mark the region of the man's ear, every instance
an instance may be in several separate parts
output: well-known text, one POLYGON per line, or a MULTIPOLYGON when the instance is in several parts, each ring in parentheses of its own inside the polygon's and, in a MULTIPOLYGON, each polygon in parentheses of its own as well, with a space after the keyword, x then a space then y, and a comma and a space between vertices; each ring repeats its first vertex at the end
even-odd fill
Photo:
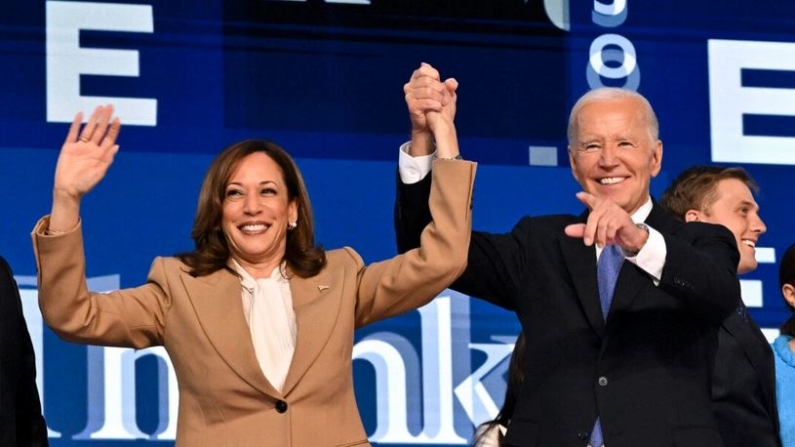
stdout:
POLYGON ((652 155, 651 166, 651 176, 652 178, 656 177, 659 173, 661 169, 661 165, 663 156, 663 144, 661 140, 657 140, 654 147, 652 155))
POLYGON ((684 218, 685 222, 692 222, 701 220, 701 212, 697 210, 691 209, 685 213, 685 214, 684 218))
POLYGON ((576 170, 576 162, 575 155, 571 147, 572 146, 569 146, 567 151, 569 158, 570 164, 570 168, 575 179, 575 180, 579 181, 579 179, 577 179, 576 170))
POLYGON ((782 287, 782 294, 785 300, 790 306, 795 307, 795 287, 791 284, 784 284, 782 287))

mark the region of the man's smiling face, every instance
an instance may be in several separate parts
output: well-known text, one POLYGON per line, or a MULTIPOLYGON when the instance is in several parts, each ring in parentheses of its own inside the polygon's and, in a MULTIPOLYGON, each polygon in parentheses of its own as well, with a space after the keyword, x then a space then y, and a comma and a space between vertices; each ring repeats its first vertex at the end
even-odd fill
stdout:
POLYGON ((642 102, 635 98, 627 97, 614 99, 598 99, 585 103, 579 110, 576 117, 576 136, 569 149, 570 162, 574 177, 586 192, 601 198, 610 199, 631 214, 644 204, 648 198, 651 178, 659 174, 662 157, 662 142, 652 137, 642 102))

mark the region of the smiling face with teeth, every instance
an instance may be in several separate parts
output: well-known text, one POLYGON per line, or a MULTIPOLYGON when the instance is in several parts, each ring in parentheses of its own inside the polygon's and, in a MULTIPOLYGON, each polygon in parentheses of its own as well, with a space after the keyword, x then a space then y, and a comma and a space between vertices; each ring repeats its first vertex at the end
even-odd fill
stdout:
POLYGON ((267 275, 280 265, 285 255, 288 223, 297 221, 298 215, 298 206, 296 201, 290 199, 281 168, 270 156, 263 152, 254 152, 242 159, 232 173, 226 185, 222 208, 222 219, 221 226, 227 240, 231 257, 254 276, 267 275))
POLYGON ((685 221, 700 221, 709 223, 720 224, 726 227, 734 234, 740 254, 738 269, 739 274, 746 273, 757 268, 757 262, 755 258, 755 247, 760 236, 766 232, 766 227, 759 214, 759 207, 748 185, 737 178, 727 178, 718 181, 711 195, 711 202, 704 205, 703 210, 689 210, 685 217, 685 221))
POLYGON ((598 90, 591 98, 587 95, 574 107, 570 125, 569 155, 573 175, 585 191, 600 198, 610 199, 631 215, 649 199, 650 180, 659 173, 662 159, 662 143, 657 138, 656 119, 646 101, 633 92, 617 91, 619 89, 608 89, 600 96, 598 90))

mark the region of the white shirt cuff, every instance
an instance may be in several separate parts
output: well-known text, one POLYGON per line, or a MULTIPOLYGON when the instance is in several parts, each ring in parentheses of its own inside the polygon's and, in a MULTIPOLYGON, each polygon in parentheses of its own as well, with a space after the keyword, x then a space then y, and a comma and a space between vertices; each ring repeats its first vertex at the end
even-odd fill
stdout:
POLYGON ((649 230, 649 236, 646 243, 636 256, 626 258, 628 261, 633 263, 648 273, 653 278, 655 285, 659 284, 661 277, 667 253, 667 249, 664 238, 658 231, 650 227, 649 230))
POLYGON ((432 163, 436 156, 435 152, 431 154, 422 156, 412 156, 408 153, 411 142, 407 142, 400 146, 399 161, 399 173, 401 180, 404 184, 412 184, 417 183, 426 177, 431 171, 432 163))

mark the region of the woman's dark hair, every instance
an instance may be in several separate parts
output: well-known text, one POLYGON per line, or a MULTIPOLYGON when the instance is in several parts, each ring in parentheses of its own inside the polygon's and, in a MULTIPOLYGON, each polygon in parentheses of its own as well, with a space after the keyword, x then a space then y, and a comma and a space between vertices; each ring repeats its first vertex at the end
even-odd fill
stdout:
MULTIPOLYGON (((795 244, 791 244, 787 249, 781 259, 779 269, 779 285, 781 289, 786 283, 795 287, 795 244)), ((781 326, 780 331, 782 334, 795 337, 795 315, 793 315, 781 326)), ((791 311, 795 312, 795 307, 785 300, 785 302, 791 311)))
POLYGON ((212 162, 204 178, 199 197, 196 215, 191 235, 195 245, 194 251, 176 255, 190 268, 190 274, 197 277, 206 275, 227 267, 230 252, 226 238, 221 227, 223 205, 227 185, 233 173, 243 159, 249 155, 259 152, 265 153, 280 167, 287 189, 289 202, 296 201, 298 210, 297 227, 287 232, 284 258, 290 270, 300 277, 310 277, 315 275, 325 266, 326 260, 324 249, 315 243, 314 228, 311 206, 305 184, 298 168, 293 159, 279 146, 271 142, 263 140, 245 140, 230 146, 220 153, 212 162))
MULTIPOLYGON (((508 371, 507 387, 503 404, 495 419, 483 423, 478 427, 479 433, 473 441, 473 445, 478 445, 482 438, 495 426, 501 425, 507 428, 514 413, 516 405, 524 379, 525 347, 525 336, 523 330, 517 338, 514 347, 510 361, 508 371)), ((499 436, 500 444, 502 444, 502 435, 499 436)))

